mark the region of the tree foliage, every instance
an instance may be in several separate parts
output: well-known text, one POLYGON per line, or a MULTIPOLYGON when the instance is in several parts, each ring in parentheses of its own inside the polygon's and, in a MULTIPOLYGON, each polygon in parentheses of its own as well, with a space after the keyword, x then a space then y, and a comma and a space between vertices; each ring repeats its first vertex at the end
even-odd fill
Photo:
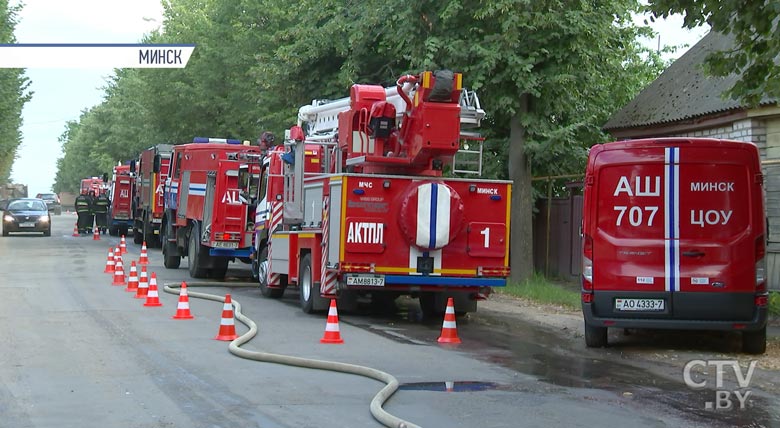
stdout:
POLYGON ((278 133, 295 123, 297 108, 314 100, 346 97, 353 83, 393 84, 400 75, 444 68, 464 73, 464 85, 477 90, 488 116, 483 125, 488 176, 514 181, 512 263, 517 280, 531 273, 531 225, 533 196, 531 176, 582 173, 588 147, 606 139, 599 129, 609 115, 627 102, 662 70, 658 57, 640 47, 636 38, 649 30, 631 25, 630 12, 639 10, 638 0, 601 0, 593 2, 571 2, 559 0, 303 0, 291 3, 279 0, 167 0, 165 6, 164 29, 149 35, 145 41, 157 43, 196 43, 196 49, 186 69, 118 70, 107 84, 105 100, 69 125, 62 138, 65 155, 58 166, 57 189, 73 189, 79 177, 98 173, 154 144, 188 142, 194 135, 255 139, 264 129, 278 133))
MULTIPOLYGON (((0 69, 0 184, 5 183, 9 180, 13 163, 16 157, 18 147, 21 143, 22 108, 26 102, 30 100, 32 93, 28 91, 29 81, 25 76, 23 70, 17 69, 0 69)), ((17 16, 20 6, 10 7, 8 0, 0 0, 0 43, 15 43, 14 31, 17 16)))
POLYGON ((773 0, 756 0, 748 2, 740 0, 650 0, 649 9, 657 17, 667 17, 673 14, 684 14, 684 26, 691 28, 707 24, 713 31, 734 37, 734 44, 732 50, 715 52, 709 55, 706 61, 708 71, 714 76, 727 76, 735 72, 742 77, 724 94, 754 107, 764 98, 780 100, 780 2, 773 0))

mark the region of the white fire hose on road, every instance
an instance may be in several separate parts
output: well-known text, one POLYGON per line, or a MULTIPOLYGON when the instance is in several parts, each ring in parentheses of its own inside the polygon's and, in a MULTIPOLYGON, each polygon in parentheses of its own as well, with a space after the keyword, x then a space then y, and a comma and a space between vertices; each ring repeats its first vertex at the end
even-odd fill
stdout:
MULTIPOLYGON (((387 384, 374 397, 370 404, 370 412, 377 421, 390 428, 420 428, 419 426, 392 415, 384 410, 382 406, 398 389, 399 383, 395 377, 385 372, 373 368, 340 362, 311 359, 293 356, 246 350, 239 347, 251 340, 257 333, 258 329, 256 323, 241 313, 241 304, 237 300, 232 299, 235 318, 249 328, 247 332, 230 342, 228 349, 233 354, 239 357, 251 360, 293 366, 352 374, 370 378, 387 384)), ((204 293, 188 291, 192 287, 224 287, 228 285, 232 287, 239 287, 246 286, 257 287, 257 284, 246 285, 233 283, 215 282, 200 282, 196 283, 187 283, 188 293, 190 297, 205 299, 224 303, 225 297, 204 293)), ((166 293, 178 295, 180 287, 179 283, 166 283, 163 288, 166 293)))

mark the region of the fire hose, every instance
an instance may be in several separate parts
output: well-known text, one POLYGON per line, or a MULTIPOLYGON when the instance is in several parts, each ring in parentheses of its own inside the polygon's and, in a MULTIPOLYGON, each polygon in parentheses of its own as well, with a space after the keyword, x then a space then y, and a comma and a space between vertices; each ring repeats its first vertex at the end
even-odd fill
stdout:
MULTIPOLYGON (((241 349, 241 346, 251 340, 258 332, 257 324, 242 313, 240 303, 232 298, 235 318, 249 328, 247 332, 230 342, 228 348, 230 353, 244 359, 314 369, 352 374, 369 378, 382 382, 386 384, 374 397, 370 404, 370 412, 376 420, 387 427, 394 428, 420 428, 419 426, 392 415, 384 410, 382 406, 398 389, 399 383, 395 377, 385 372, 369 367, 334 361, 311 359, 300 357, 241 349)), ((188 295, 192 297, 224 303, 225 297, 204 293, 188 291, 188 295)), ((226 283, 216 282, 200 282, 198 283, 187 283, 187 288, 196 287, 224 287, 226 283)), ((166 283, 163 288, 166 293, 178 295, 180 284, 174 283, 166 283)), ((229 286, 245 286, 232 283, 229 286)), ((256 284, 250 285, 257 288, 256 284)))

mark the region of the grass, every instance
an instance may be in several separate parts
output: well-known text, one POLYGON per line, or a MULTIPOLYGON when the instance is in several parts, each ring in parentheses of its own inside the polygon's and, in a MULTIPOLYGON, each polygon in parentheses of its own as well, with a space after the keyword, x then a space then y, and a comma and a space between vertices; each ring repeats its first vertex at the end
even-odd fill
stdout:
MULTIPOLYGON (((580 293, 577 286, 565 286, 550 280, 539 274, 535 274, 523 283, 511 283, 502 288, 496 288, 495 291, 500 293, 528 299, 538 303, 545 304, 561 305, 575 310, 580 308, 580 293)), ((769 292, 769 315, 776 317, 780 317, 780 292, 769 292)))
POLYGON ((780 292, 769 292, 769 304, 768 306, 769 314, 776 317, 780 315, 780 292))
POLYGON ((493 289, 499 293, 505 294, 528 299, 538 303, 564 306, 571 309, 575 310, 580 308, 580 292, 569 286, 565 286, 550 280, 539 274, 535 274, 531 277, 522 283, 510 283, 505 287, 493 289))

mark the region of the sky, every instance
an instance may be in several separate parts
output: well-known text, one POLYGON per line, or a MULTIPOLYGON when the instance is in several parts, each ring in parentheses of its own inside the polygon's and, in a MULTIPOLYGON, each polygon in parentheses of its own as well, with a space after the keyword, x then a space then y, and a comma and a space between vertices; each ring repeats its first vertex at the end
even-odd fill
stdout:
MULTIPOLYGON (((23 110, 22 143, 12 170, 12 182, 28 184, 28 192, 31 196, 51 191, 56 172, 56 161, 63 155, 58 138, 64 132, 66 121, 79 119, 81 112, 102 102, 106 79, 114 73, 112 69, 27 69, 26 75, 31 81, 30 90, 34 92, 32 100, 26 104, 23 110)), ((162 8, 158 0, 25 0, 14 35, 19 43, 138 43, 145 34, 159 27, 162 22, 162 8)), ((686 44, 692 47, 708 30, 701 28, 692 31, 682 29, 682 18, 678 16, 650 24, 660 34, 662 46, 686 44)), ((656 48, 658 43, 657 39, 644 41, 650 48, 656 48)), ((667 58, 678 58, 687 49, 682 49, 667 58)), ((636 22, 641 24, 644 18, 638 16, 636 22)), ((190 43, 184 39, 181 43, 190 43)))

